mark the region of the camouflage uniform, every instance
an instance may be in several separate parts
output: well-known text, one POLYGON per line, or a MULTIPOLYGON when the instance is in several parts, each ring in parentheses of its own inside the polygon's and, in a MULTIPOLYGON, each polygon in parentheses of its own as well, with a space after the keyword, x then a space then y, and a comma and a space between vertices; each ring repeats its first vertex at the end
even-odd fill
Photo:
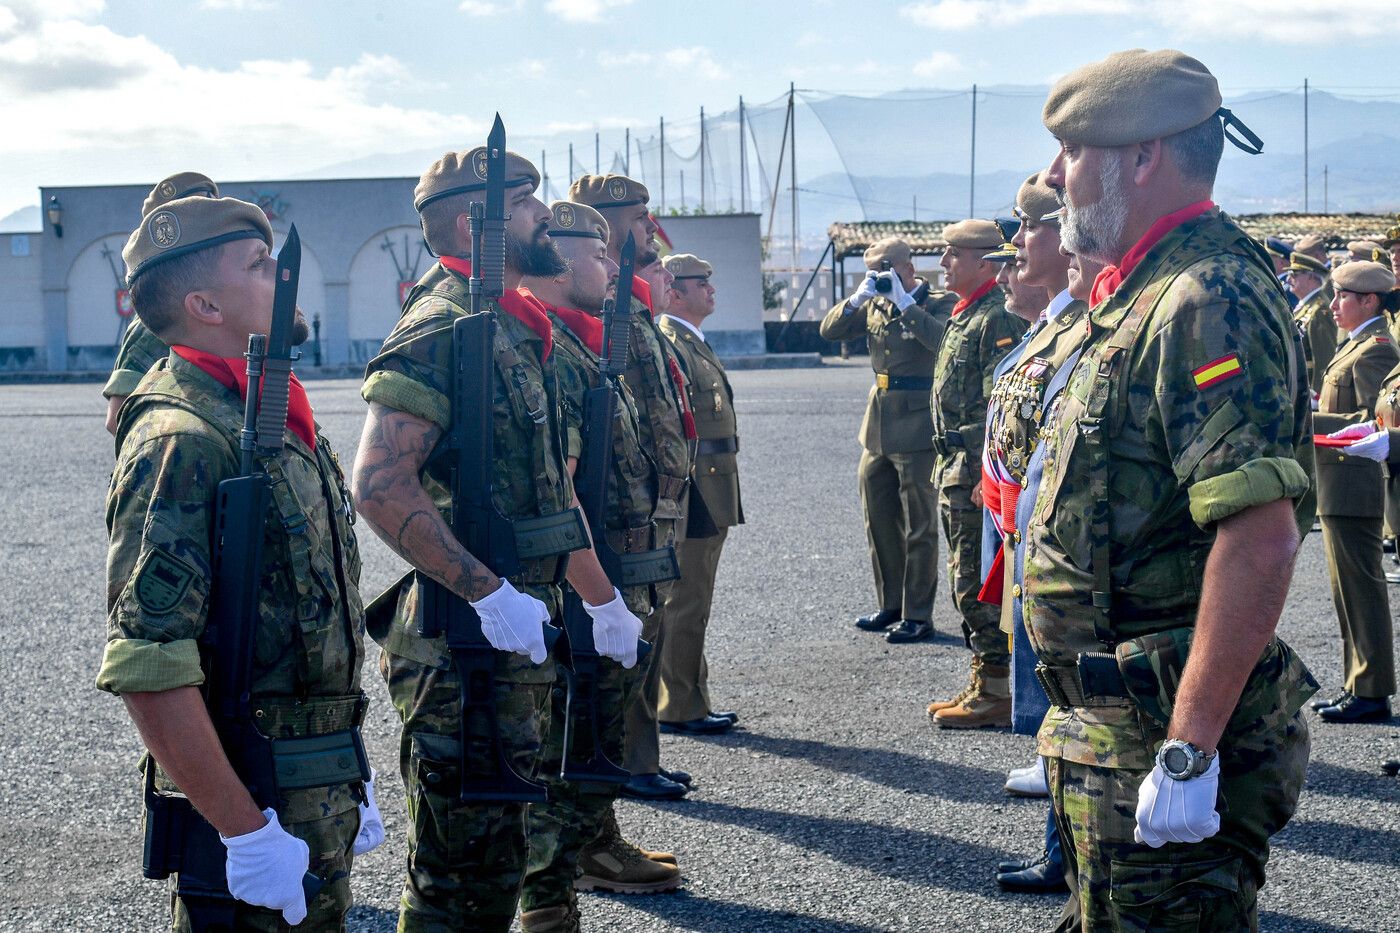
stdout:
MULTIPOLYGON (((564 681, 562 675, 554 691, 551 715, 542 750, 540 774, 549 783, 549 803, 532 805, 527 816, 529 855, 521 899, 522 912, 573 902, 573 884, 580 852, 598 836, 601 824, 619 790, 616 785, 579 785, 558 780, 563 757, 564 681)), ((613 426, 613 456, 605 518, 610 546, 618 553, 651 550, 655 532, 651 520, 656 500, 656 472, 640 445, 637 410, 626 387, 617 399, 618 415, 613 426)), ((566 457, 581 458, 585 451, 585 393, 599 385, 599 358, 558 318, 551 314, 555 338, 556 367, 564 416, 566 457)), ((614 763, 623 760, 623 713, 641 681, 642 664, 627 670, 607 657, 600 658, 599 698, 604 752, 614 763)), ((621 590, 628 609, 644 620, 652 610, 652 587, 638 586, 621 590)))
POLYGON ((1323 377, 1337 349, 1339 332, 1331 311, 1332 290, 1329 283, 1324 282, 1323 286, 1298 304, 1293 313, 1294 322, 1302 335, 1307 364, 1308 379, 1311 390, 1315 395, 1321 392, 1323 377))
POLYGON ((912 305, 901 314, 891 300, 877 295, 853 310, 847 298, 832 308, 820 324, 822 339, 840 341, 866 336, 876 384, 872 386, 860 433, 862 453, 858 470, 862 504, 879 610, 895 612, 901 619, 931 622, 937 583, 938 535, 936 524, 937 492, 932 479, 934 461, 929 389, 936 355, 957 296, 934 291, 923 304, 912 305))
POLYGON ((981 508, 972 503, 971 490, 980 480, 988 398, 992 391, 993 372, 998 361, 1015 347, 1025 332, 1027 323, 1005 310, 1005 293, 995 286, 950 319, 935 360, 932 399, 934 449, 938 455, 933 478, 940 491, 940 515, 949 546, 948 573, 953 602, 962 619, 964 637, 978 663, 1002 667, 1010 661, 1007 640, 999 628, 999 614, 994 606, 980 602, 982 521, 981 508))
MULTIPOLYGON (((111 538, 108 560, 108 639, 97 684, 114 693, 159 692, 204 683, 198 644, 204 630, 212 580, 211 525, 218 483, 239 474, 238 430, 243 424, 243 401, 195 365, 174 354, 147 373, 123 408, 116 435, 117 461, 109 490, 106 519, 111 538)), ((289 430, 284 451, 266 465, 273 479, 275 519, 265 523, 263 576, 251 691, 258 727, 274 737, 306 736, 347 728, 363 710, 361 686, 363 611, 358 590, 360 564, 347 486, 329 442, 319 434, 314 452, 289 430)), ((363 788, 355 783, 284 793, 276 808, 284 829, 310 844, 312 871, 330 882, 308 906, 309 916, 297 930, 340 930, 351 901, 349 874, 363 788)), ((236 918, 239 930, 285 930, 279 912, 240 904, 236 918)), ((187 929, 188 919, 177 904, 175 929, 187 929)), ((175 789, 158 770, 157 786, 175 789)))
MULTIPOLYGON (((514 916, 526 857, 525 808, 521 803, 468 805, 458 799, 461 712, 457 677, 443 638, 426 639, 418 635, 416 587, 403 586, 388 631, 371 631, 384 649, 380 664, 404 726, 399 753, 409 812, 409 856, 399 924, 401 931, 508 927, 514 916)), ((494 392, 494 505, 508 519, 557 513, 568 508, 573 494, 564 463, 552 358, 541 362, 542 340, 528 327, 487 300, 484 312, 496 315, 494 392)), ((451 327, 470 305, 465 279, 435 263, 409 295, 403 315, 368 368, 362 398, 426 420, 445 430, 452 424, 451 327)), ((498 651, 495 692, 498 725, 513 768, 523 776, 535 773, 556 668, 551 660, 536 666, 520 655, 498 651)), ((551 582, 555 561, 529 562, 512 584, 541 600, 556 617, 561 609, 561 590, 551 582)), ((446 518, 451 506, 447 462, 432 459, 421 473, 423 484, 446 518)))
POLYGON ((147 371, 159 360, 168 354, 169 346, 159 339, 138 319, 133 319, 125 330, 113 367, 113 371, 103 389, 104 399, 130 395, 147 371))
MULTIPOLYGON (((1132 841, 1137 791, 1167 730, 1177 682, 1186 659, 1215 523, 1250 507, 1307 493, 1312 465, 1310 412, 1300 342, 1265 255, 1235 224, 1214 208, 1168 232, 1090 316, 1091 332, 1085 350, 1046 422, 1043 477, 1028 530, 1024 563, 1024 619, 1053 703, 1039 734, 1039 751, 1051 761, 1051 788, 1069 865, 1077 873, 1085 931, 1235 928, 1256 925, 1254 893, 1263 882, 1269 837, 1291 818, 1303 780, 1310 741, 1299 707, 1318 687, 1302 663, 1280 639, 1272 640, 1253 671, 1220 741, 1220 833, 1203 843, 1150 849, 1132 841), (1081 654, 1113 652, 1126 696, 1066 696, 1084 690, 1074 669, 1081 654)), ((1313 516, 1300 512, 1298 522, 1305 529, 1313 516)))
MULTIPOLYGON (((682 518, 693 455, 693 451, 683 417, 684 408, 674 378, 681 373, 673 351, 644 302, 634 296, 631 304, 632 316, 626 382, 631 391, 639 414, 640 438, 643 450, 653 459, 657 469, 658 499, 655 511, 656 547, 674 543, 676 524, 682 518)), ((671 583, 657 584, 653 614, 644 618, 642 638, 652 643, 652 652, 637 666, 645 668, 640 686, 625 715, 626 746, 624 768, 635 774, 653 774, 659 772, 659 741, 657 715, 660 686, 660 658, 666 633, 662 608, 671 589, 671 583)))

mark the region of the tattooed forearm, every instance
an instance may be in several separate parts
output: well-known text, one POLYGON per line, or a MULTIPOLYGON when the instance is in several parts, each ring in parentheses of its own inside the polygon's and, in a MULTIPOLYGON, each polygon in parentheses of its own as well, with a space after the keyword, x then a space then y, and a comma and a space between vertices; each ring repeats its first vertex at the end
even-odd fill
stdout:
POLYGON ((364 428, 352 475, 352 494, 358 511, 385 543, 416 568, 468 600, 478 600, 497 588, 497 577, 458 542, 422 485, 419 474, 442 431, 430 422, 372 402, 364 428))

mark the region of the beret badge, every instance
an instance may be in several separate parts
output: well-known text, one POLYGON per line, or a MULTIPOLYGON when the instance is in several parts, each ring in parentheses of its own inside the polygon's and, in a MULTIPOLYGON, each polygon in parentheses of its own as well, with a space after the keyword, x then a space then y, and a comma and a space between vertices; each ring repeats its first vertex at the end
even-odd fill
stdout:
POLYGON ((152 216, 148 224, 148 233, 153 244, 159 248, 167 249, 179 243, 181 233, 180 225, 177 217, 171 211, 162 211, 152 216))

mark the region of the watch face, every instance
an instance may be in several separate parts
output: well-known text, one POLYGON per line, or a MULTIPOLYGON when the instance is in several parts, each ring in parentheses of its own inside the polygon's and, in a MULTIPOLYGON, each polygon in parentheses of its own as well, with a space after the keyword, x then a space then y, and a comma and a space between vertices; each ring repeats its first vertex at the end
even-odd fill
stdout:
POLYGON ((1163 750, 1162 759, 1163 768, 1170 775, 1183 775, 1189 771, 1191 764, 1190 756, 1185 749, 1179 746, 1171 746, 1163 750))

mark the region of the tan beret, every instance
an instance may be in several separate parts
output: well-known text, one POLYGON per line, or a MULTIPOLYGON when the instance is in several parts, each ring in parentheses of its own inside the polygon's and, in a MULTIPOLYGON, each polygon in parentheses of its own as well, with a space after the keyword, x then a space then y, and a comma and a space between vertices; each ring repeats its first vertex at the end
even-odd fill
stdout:
POLYGON ((1201 62, 1179 51, 1134 49, 1116 53, 1071 72, 1052 87, 1042 113, 1043 124, 1057 139, 1084 145, 1106 147, 1127 145, 1165 137, 1194 127, 1215 116, 1223 103, 1217 80, 1201 62))
POLYGON ((1017 255, 1017 248, 1012 244, 1007 242, 1001 244, 995 249, 983 255, 982 259, 988 261, 1002 263, 1010 262, 1014 261, 1017 255))
POLYGON ((1382 243, 1387 249, 1400 243, 1400 221, 1387 229, 1382 243))
POLYGON ((122 254, 127 270, 127 283, 131 284, 143 273, 162 262, 239 239, 260 238, 272 249, 273 233, 265 213, 254 204, 233 198, 213 198, 197 195, 167 202, 146 216, 129 237, 122 254))
POLYGON ((711 264, 691 254, 675 254, 666 256, 662 260, 664 268, 677 280, 688 279, 708 279, 711 275, 713 270, 711 264))
POLYGON ((1037 172, 1024 181, 1018 192, 1013 212, 1022 222, 1032 226, 1043 223, 1051 223, 1058 224, 1060 204, 1054 189, 1050 188, 1043 180, 1042 173, 1037 172))
POLYGON ((941 233, 948 246, 988 250, 994 249, 1002 245, 1005 241, 1002 231, 994 221, 980 219, 968 219, 946 226, 941 233))
POLYGON ((1388 254, 1379 243, 1369 240, 1353 240, 1346 243, 1346 249, 1351 260, 1369 260, 1380 261, 1377 254, 1386 256, 1385 263, 1389 264, 1388 254))
POLYGON ((912 249, 906 241, 898 237, 890 236, 881 239, 873 243, 864 251, 863 258, 867 269, 874 271, 879 271, 882 262, 889 262, 891 267, 912 261, 912 249))
POLYGON ((602 209, 624 207, 649 203, 649 192, 645 185, 626 176, 618 174, 598 175, 585 174, 573 182, 569 191, 568 200, 602 209))
POLYGON ((1332 271, 1332 279, 1336 289, 1359 293, 1372 293, 1383 294, 1392 290, 1396 284, 1396 278, 1392 271, 1380 263, 1368 260, 1353 260, 1332 271))
POLYGON ((181 172, 168 177, 155 185, 147 196, 142 206, 141 213, 143 218, 157 207, 170 201, 192 196, 202 196, 216 198, 220 196, 218 185, 207 176, 196 172, 181 172))
POLYGON ((1295 250, 1290 256, 1288 271, 1312 274, 1325 278, 1328 274, 1327 266, 1322 262, 1311 256, 1299 252, 1295 250))
POLYGON ((550 203, 551 217, 547 231, 551 237, 590 237, 599 239, 606 243, 609 235, 609 226, 605 218, 597 211, 586 205, 561 200, 550 203))
MULTIPOLYGON (((432 201, 458 194, 485 191, 487 168, 487 146, 479 146, 464 152, 449 152, 430 166, 422 175, 414 191, 414 205, 417 212, 432 201)), ((532 191, 539 187, 540 173, 530 161, 517 153, 506 151, 505 184, 507 189, 528 183, 532 191)))
POLYGON ((1312 250, 1325 247, 1326 243, 1325 238, 1319 233, 1311 233, 1304 236, 1294 244, 1294 248, 1295 252, 1301 250, 1312 250))

